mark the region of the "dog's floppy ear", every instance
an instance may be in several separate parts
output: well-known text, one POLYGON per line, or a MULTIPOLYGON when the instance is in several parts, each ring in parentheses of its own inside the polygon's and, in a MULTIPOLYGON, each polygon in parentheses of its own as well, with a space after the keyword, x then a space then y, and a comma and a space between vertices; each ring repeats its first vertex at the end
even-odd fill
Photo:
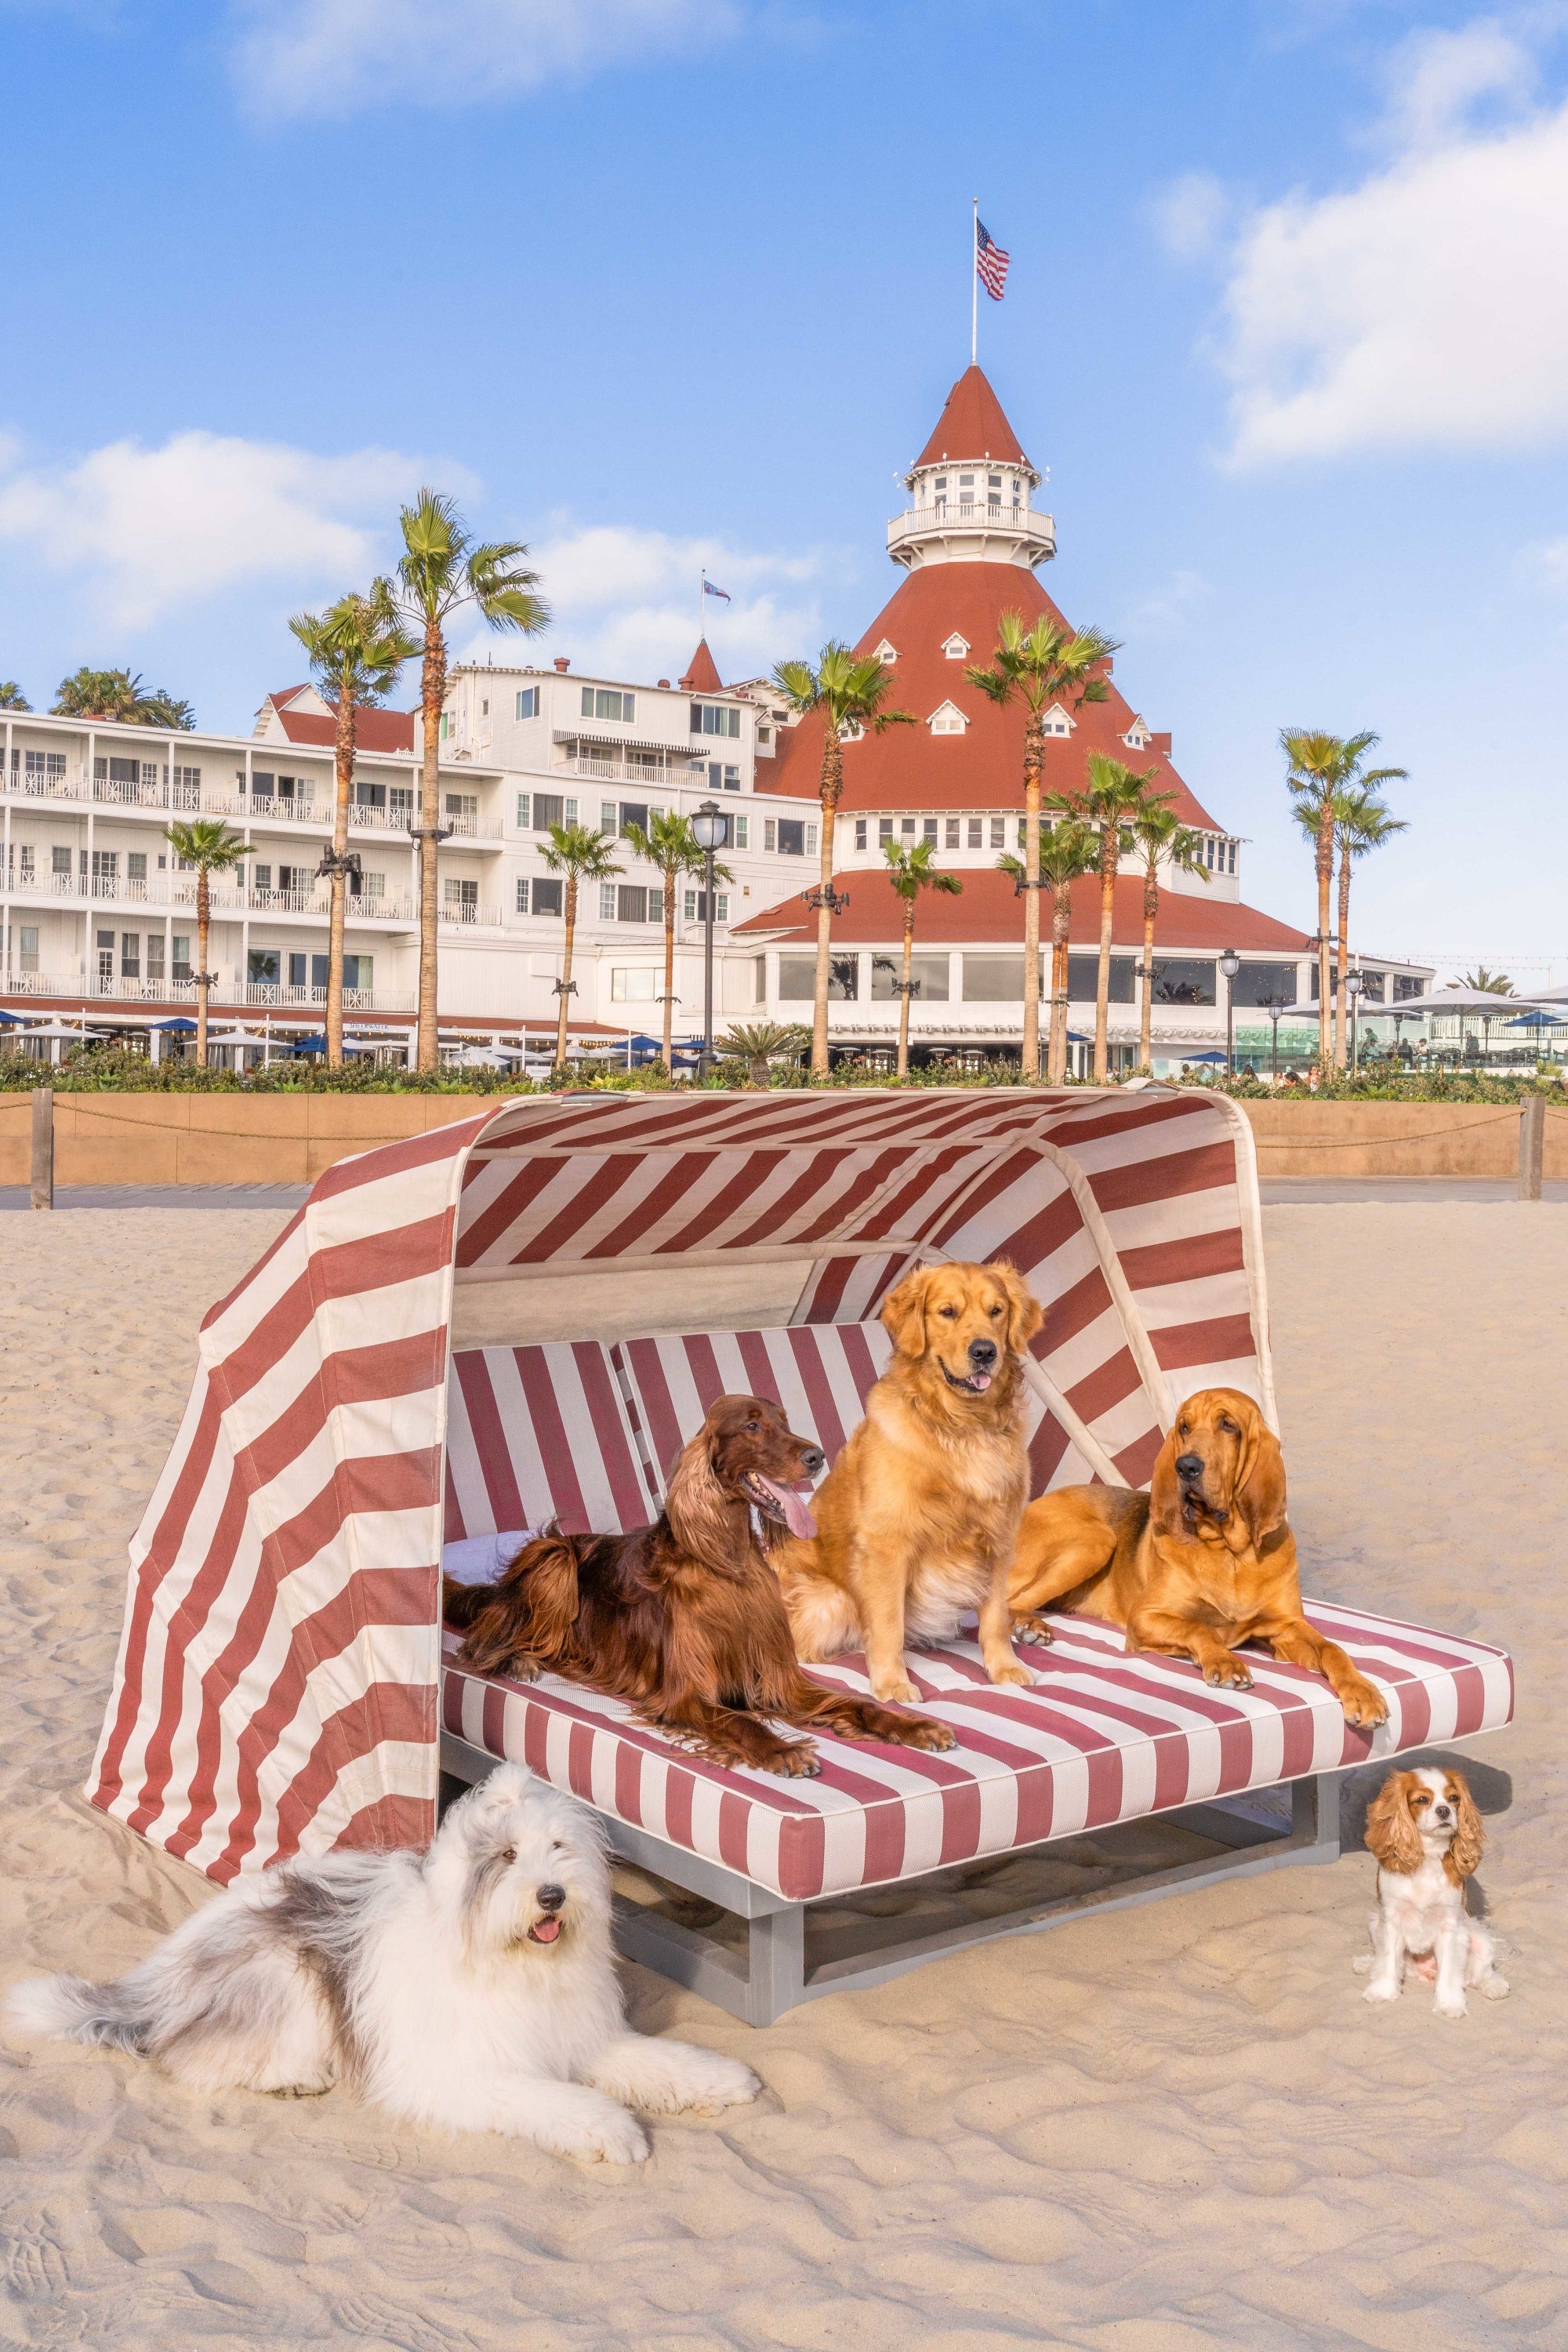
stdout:
POLYGON ((1008 1345, 1014 1352, 1023 1354, 1045 1320, 1043 1309, 1017 1271, 1007 1262, 992 1262, 987 1269, 1004 1286, 1009 1303, 1008 1345))
POLYGON ((1420 1837, 1409 1807, 1411 1775, 1401 1770, 1390 1773, 1366 1814, 1365 1843, 1381 1865, 1394 1874, 1408 1875, 1419 1870, 1424 1857, 1420 1837))
POLYGON ((1460 1879, 1468 1878, 1479 1868, 1485 1844, 1485 1832, 1481 1819, 1464 1777, 1457 1771, 1450 1771, 1447 1777, 1456 1804, 1457 1830, 1447 1854, 1455 1875, 1460 1879))
POLYGON ((1280 1444, 1254 1401, 1245 1400, 1243 1454, 1233 1499, 1247 1524, 1254 1549, 1268 1536, 1285 1525, 1287 1507, 1286 1475, 1280 1444))
POLYGON ((1157 1456, 1151 1480, 1151 1525, 1157 1533, 1181 1534, 1181 1494, 1174 1465, 1179 1447, 1173 1423, 1157 1456))
POLYGON ((918 1267, 909 1274, 886 1296, 879 1316, 898 1353, 919 1357, 925 1347, 924 1307, 931 1275, 930 1267, 918 1267))

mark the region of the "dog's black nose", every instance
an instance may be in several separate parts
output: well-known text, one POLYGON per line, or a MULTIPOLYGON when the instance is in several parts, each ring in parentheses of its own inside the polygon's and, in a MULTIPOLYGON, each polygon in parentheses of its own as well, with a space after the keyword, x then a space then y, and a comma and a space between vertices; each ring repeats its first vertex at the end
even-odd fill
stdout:
POLYGON ((1434 1809, 1436 1817, 1440 1821, 1447 1821, 1450 1817, 1450 1808, 1445 1803, 1440 1803, 1434 1809))
POLYGON ((998 1353, 997 1344, 992 1340, 979 1338, 969 1344, 968 1354, 972 1366, 978 1370, 987 1370, 994 1365, 998 1353))
POLYGON ((1191 1453, 1177 1456, 1174 1466, 1179 1474, 1185 1476, 1200 1475, 1205 1466, 1202 1457, 1191 1453))
POLYGON ((817 1447, 808 1447, 802 1450, 801 1460, 802 1475, 815 1476, 824 1468, 826 1459, 825 1453, 817 1447))
POLYGON ((567 1898, 565 1889, 557 1885, 548 1884, 539 1887, 536 1892, 536 1900, 541 1909, 548 1913, 557 1912, 563 1907, 567 1898))

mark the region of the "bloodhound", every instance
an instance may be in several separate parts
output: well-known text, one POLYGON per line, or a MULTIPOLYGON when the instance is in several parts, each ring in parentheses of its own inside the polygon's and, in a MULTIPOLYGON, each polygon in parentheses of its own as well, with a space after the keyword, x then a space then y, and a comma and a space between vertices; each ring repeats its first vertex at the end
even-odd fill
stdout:
POLYGON ((1295 1541, 1286 1518, 1286 1480, 1280 1447, 1252 1399, 1236 1390, 1211 1388, 1183 1403, 1155 1464, 1149 1492, 1098 1486, 1063 1488, 1035 1500, 1024 1514, 1009 1589, 1011 1611, 1024 1637, 1050 1638, 1035 1612, 1052 1606, 1102 1616, 1126 1628, 1128 1653, 1142 1650, 1191 1658, 1211 1684, 1246 1689, 1253 1677, 1238 1645, 1262 1643, 1278 1658, 1324 1675, 1352 1723, 1371 1727, 1386 1719, 1387 1704, 1341 1648, 1321 1636, 1302 1615, 1295 1541))

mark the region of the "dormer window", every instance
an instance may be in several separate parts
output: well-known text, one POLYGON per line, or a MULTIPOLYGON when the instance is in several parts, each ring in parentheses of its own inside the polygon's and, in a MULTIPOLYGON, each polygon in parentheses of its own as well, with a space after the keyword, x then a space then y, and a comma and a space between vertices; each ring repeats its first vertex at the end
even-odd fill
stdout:
POLYGON ((989 510, 1000 513, 1003 479, 1001 474, 994 474, 987 477, 987 503, 989 510))
POLYGON ((898 656, 897 649, 885 638, 873 649, 873 657, 888 667, 897 662, 898 656))
POLYGON ((955 631, 943 644, 942 650, 945 657, 951 660, 963 660, 967 658, 971 648, 968 641, 955 631))
POLYGON ((947 501, 948 478, 943 477, 936 478, 933 484, 933 498, 937 512, 944 512, 947 501))
POLYGON ((1152 740, 1151 734, 1141 716, 1135 717, 1121 740, 1129 748, 1141 751, 1147 748, 1152 740))
POLYGON ((1042 725, 1042 731, 1046 736, 1068 737, 1074 730, 1075 723, 1060 705, 1057 703, 1045 716, 1042 725))
POLYGON ((859 741, 864 736, 864 726, 859 720, 850 719, 841 726, 838 731, 841 742, 848 743, 859 741))
POLYGON ((948 699, 932 713, 928 722, 932 735, 963 735, 966 730, 967 720, 963 714, 952 701, 948 699))

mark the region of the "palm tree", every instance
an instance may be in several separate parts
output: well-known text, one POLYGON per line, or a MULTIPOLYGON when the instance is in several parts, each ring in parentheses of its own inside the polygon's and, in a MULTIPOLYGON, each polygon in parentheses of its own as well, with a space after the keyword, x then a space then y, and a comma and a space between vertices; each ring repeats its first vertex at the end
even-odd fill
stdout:
MULTIPOLYGON (((1395 768, 1363 770, 1362 762, 1380 738, 1370 729, 1342 740, 1324 730, 1283 729, 1279 740, 1288 761, 1287 789, 1291 793, 1297 820, 1313 839, 1318 895, 1320 1073, 1326 1081, 1332 1068, 1330 999, 1330 903, 1333 869, 1336 798, 1342 793, 1405 777, 1407 772, 1395 768)), ((1344 970, 1342 940, 1338 971, 1344 970)))
POLYGON ((900 1079, 908 1075, 909 1034, 913 940, 917 900, 921 892, 929 888, 944 895, 962 895, 963 886, 955 877, 934 868, 935 843, 924 838, 906 849, 889 842, 883 845, 883 854, 889 866, 892 888, 903 902, 902 944, 897 1073, 900 1079))
POLYGON ((1343 989, 1343 976, 1348 966, 1350 900, 1352 862, 1380 846, 1398 832, 1408 829, 1408 821, 1395 819, 1376 794, 1365 786, 1340 794, 1335 814, 1335 830, 1340 857, 1338 898, 1340 1000, 1337 1011, 1336 1066, 1344 1068, 1347 1059, 1343 989))
MULTIPOLYGON (((658 868, 663 881, 664 937, 665 955, 662 1038, 662 1057, 667 1070, 672 1070, 672 1034, 676 891, 682 876, 705 870, 706 855, 698 845, 689 819, 676 812, 653 811, 647 829, 632 823, 626 827, 623 835, 637 858, 658 868)), ((714 865, 714 881, 733 882, 732 873, 724 865, 714 865)))
POLYGON ((188 731, 195 727, 194 707, 160 688, 148 693, 142 690, 140 674, 134 677, 126 669, 94 670, 85 665, 59 683, 51 714, 188 731))
POLYGON ((769 1065, 775 1057, 797 1056, 810 1047, 811 1033, 804 1024, 763 1023, 735 1026, 716 1042, 719 1054, 747 1062, 750 1085, 764 1088, 770 1084, 769 1065))
POLYGON ((445 629, 454 612, 471 603, 490 627, 534 635, 548 626, 551 611, 537 591, 538 575, 520 565, 528 550, 522 542, 475 543, 450 499, 426 487, 399 515, 405 551, 398 563, 402 619, 416 633, 422 646, 423 776, 419 807, 420 882, 420 954, 418 1003, 418 1067, 432 1074, 437 1067, 437 877, 439 730, 447 682, 448 657, 445 629))
MULTIPOLYGON (((1090 827, 1068 817, 1040 824, 1038 856, 1041 887, 1052 893, 1051 960, 1051 1011, 1047 1039, 1047 1083, 1061 1084, 1065 1076, 1068 1047, 1068 962, 1072 909, 1072 883, 1099 868, 1100 835, 1090 827)), ((1024 890, 1027 873, 1027 861, 1007 852, 996 860, 996 867, 1014 881, 1016 891, 1024 890)))
POLYGON ((0 681, 0 709, 26 712, 32 709, 18 683, 13 680, 0 681))
POLYGON ((566 877, 564 898, 564 938, 562 976, 557 987, 559 1004, 554 1066, 559 1070, 565 1066, 568 1014, 580 881, 607 879, 625 870, 616 858, 616 844, 601 833, 578 824, 551 825, 548 845, 541 847, 543 859, 550 870, 566 877))
POLYGON ((1462 975, 1461 985, 1476 992, 1510 998, 1516 994, 1511 980, 1508 976, 1492 972, 1487 967, 1479 964, 1475 971, 1462 975))
POLYGON ((367 595, 347 593, 320 614, 300 614, 289 625, 308 653, 313 677, 325 700, 335 708, 335 797, 332 846, 323 864, 330 873, 331 901, 325 1030, 329 1067, 342 1066, 342 994, 347 878, 350 868, 347 841, 359 709, 378 704, 418 646, 398 620, 389 578, 374 580, 367 595))
POLYGON ((208 955, 210 930, 210 877, 215 872, 230 870, 247 856, 245 842, 220 820, 172 821, 163 835, 179 860, 195 870, 198 964, 195 977, 197 994, 196 1066, 206 1067, 210 980, 208 955))
POLYGON ((1159 904, 1158 866, 1163 857, 1173 870, 1196 875, 1206 886, 1211 871, 1204 862, 1202 835, 1180 821, 1163 795, 1152 800, 1135 815, 1130 828, 1134 847, 1144 860, 1143 929, 1139 1066, 1147 1070, 1152 1065, 1152 950, 1159 904))
POLYGON ((1093 1073, 1095 1084, 1104 1084, 1107 1076, 1110 967, 1114 918, 1114 889, 1121 855, 1130 845, 1130 829, 1146 810, 1170 804, 1175 795, 1151 790, 1157 769, 1139 772, 1109 755, 1091 751, 1087 761, 1086 782, 1079 793, 1050 795, 1047 803, 1089 824, 1098 835, 1100 846, 1100 910, 1093 1073))
POLYGON ((892 682, 890 671, 874 656, 857 656, 841 642, 831 641, 824 646, 816 670, 803 658, 778 663, 772 677, 774 688, 798 714, 817 713, 823 719, 825 730, 820 778, 820 885, 816 895, 817 933, 813 1027, 812 1066, 814 1076, 826 1076, 828 1069, 827 1024, 836 812, 843 789, 843 745, 846 739, 857 740, 868 729, 879 735, 890 725, 915 723, 911 713, 883 706, 892 682))
POLYGON ((1045 716, 1059 703, 1073 709, 1107 699, 1110 688, 1097 671, 1117 648, 1117 643, 1095 627, 1074 633, 1042 614, 1027 630, 1019 612, 1002 613, 993 666, 965 668, 964 677, 1001 709, 1018 699, 1025 705, 1024 768, 1026 872, 1024 877, 1025 935, 1022 1075, 1026 1081, 1038 1078, 1040 818, 1045 716))

